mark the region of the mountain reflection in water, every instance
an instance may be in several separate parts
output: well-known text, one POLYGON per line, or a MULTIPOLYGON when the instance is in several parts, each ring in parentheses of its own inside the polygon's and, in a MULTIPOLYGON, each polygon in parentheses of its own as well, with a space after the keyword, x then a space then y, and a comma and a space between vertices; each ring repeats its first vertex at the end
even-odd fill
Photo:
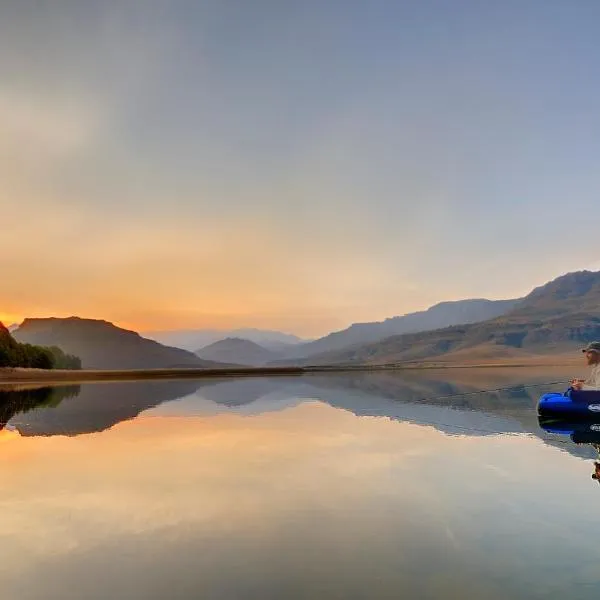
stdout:
POLYGON ((8 422, 23 436, 78 435, 102 431, 139 415, 209 415, 229 412, 250 415, 279 410, 302 403, 308 399, 317 400, 360 416, 382 417, 431 426, 447 434, 483 436, 504 433, 531 433, 575 455, 590 458, 594 451, 576 442, 567 443, 563 436, 539 427, 534 409, 541 392, 559 389, 553 381, 566 380, 566 374, 546 369, 535 372, 524 370, 473 370, 388 373, 372 373, 216 380, 146 381, 48 388, 33 390, 0 392, 0 428, 8 422))
POLYGON ((600 593, 597 513, 600 489, 590 477, 596 470, 593 461, 597 431, 537 422, 536 399, 563 376, 550 371, 535 373, 522 370, 505 370, 318 376, 287 378, 86 384, 79 387, 5 390, 1 397, 0 463, 2 600, 104 600, 111 597, 133 600, 357 599, 423 598, 437 600, 472 598, 596 599, 600 593))

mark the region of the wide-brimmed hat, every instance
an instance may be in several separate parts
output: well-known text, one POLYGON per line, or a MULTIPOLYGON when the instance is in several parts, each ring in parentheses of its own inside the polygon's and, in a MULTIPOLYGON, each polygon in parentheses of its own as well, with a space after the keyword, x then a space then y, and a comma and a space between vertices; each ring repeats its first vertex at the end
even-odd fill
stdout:
POLYGON ((586 347, 582 349, 582 352, 593 352, 600 353, 600 342, 596 341, 589 343, 586 347))

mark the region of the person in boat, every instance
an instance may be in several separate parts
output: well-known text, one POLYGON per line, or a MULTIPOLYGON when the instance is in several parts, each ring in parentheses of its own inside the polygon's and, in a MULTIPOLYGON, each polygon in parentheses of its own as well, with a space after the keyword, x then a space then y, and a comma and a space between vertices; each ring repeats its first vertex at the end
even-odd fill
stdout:
POLYGON ((585 355, 587 365, 591 367, 591 372, 590 376, 587 380, 575 379, 570 382, 572 388, 576 390, 600 390, 600 342, 594 341, 581 350, 585 355))

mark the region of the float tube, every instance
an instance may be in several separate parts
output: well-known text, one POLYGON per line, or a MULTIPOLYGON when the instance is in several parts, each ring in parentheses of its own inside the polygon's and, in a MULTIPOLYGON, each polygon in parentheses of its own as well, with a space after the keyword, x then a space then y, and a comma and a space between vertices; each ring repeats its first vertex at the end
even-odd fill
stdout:
POLYGON ((558 393, 551 393, 543 395, 538 402, 538 415, 542 417, 551 417, 567 421, 575 419, 596 419, 600 420, 600 390, 576 390, 569 388, 564 394, 558 393))

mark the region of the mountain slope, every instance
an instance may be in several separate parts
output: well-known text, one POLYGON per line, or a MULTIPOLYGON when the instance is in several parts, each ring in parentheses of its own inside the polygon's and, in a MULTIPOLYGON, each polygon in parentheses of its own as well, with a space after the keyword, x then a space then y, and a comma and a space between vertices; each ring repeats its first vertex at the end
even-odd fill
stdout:
POLYGON ((202 359, 228 363, 234 363, 243 365, 256 366, 263 365, 277 358, 277 354, 251 341, 239 338, 228 338, 214 343, 197 351, 196 355, 202 359))
POLYGON ((160 331, 145 332, 144 336, 160 343, 188 350, 194 352, 218 341, 229 338, 239 338, 251 341, 269 350, 276 351, 294 346, 306 341, 294 335, 276 331, 247 328, 245 329, 225 330, 207 329, 160 331))
POLYGON ((580 272, 563 276, 535 290, 506 314, 484 322, 457 326, 425 332, 389 337, 379 342, 351 347, 341 351, 324 353, 296 362, 300 364, 329 364, 388 363, 450 358, 454 355, 455 360, 463 360, 470 355, 493 356, 494 348, 498 348, 498 353, 507 355, 544 354, 573 351, 583 344, 600 338, 600 273, 580 272))
POLYGON ((582 271, 563 275, 544 285, 534 289, 524 300, 509 313, 511 319, 549 316, 554 317, 567 314, 586 313, 600 314, 600 272, 582 271))
POLYGON ((72 317, 68 318, 26 319, 13 335, 17 341, 48 346, 57 346, 66 352, 80 357, 83 369, 140 369, 182 367, 206 367, 225 366, 201 360, 193 354, 181 349, 168 347, 142 337, 138 333, 119 328, 109 322, 72 317))
POLYGON ((291 348, 285 352, 285 358, 297 358, 308 357, 314 354, 344 349, 354 345, 372 343, 396 335, 432 330, 449 326, 466 324, 483 321, 502 315, 516 306, 520 300, 503 300, 469 299, 465 300, 444 302, 435 305, 426 310, 388 319, 381 322, 361 323, 355 324, 344 330, 332 333, 318 340, 291 348))

